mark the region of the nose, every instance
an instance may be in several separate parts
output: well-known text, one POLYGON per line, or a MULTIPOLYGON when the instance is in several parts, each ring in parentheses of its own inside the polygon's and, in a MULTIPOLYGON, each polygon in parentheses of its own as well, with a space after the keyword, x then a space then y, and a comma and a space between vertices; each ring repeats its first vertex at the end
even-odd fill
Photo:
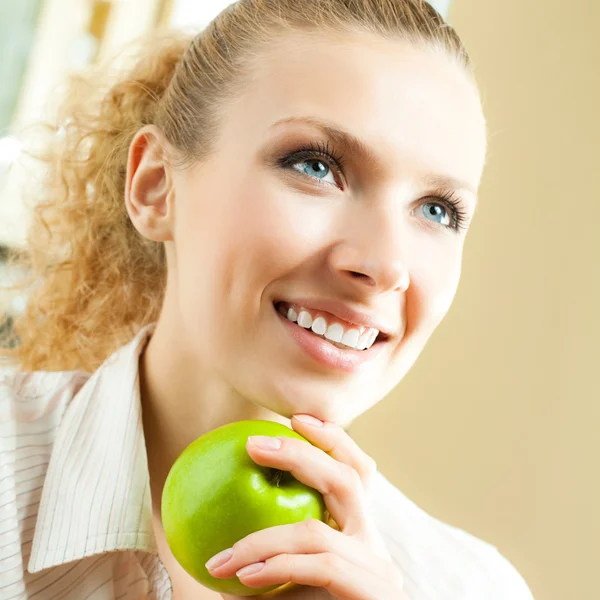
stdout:
POLYGON ((330 268, 349 285, 364 293, 375 294, 393 291, 405 292, 410 284, 410 277, 402 242, 403 237, 400 226, 393 224, 399 222, 398 215, 393 216, 386 212, 376 215, 372 212, 368 215, 363 214, 355 226, 345 227, 345 234, 342 240, 332 248, 329 257, 330 268))

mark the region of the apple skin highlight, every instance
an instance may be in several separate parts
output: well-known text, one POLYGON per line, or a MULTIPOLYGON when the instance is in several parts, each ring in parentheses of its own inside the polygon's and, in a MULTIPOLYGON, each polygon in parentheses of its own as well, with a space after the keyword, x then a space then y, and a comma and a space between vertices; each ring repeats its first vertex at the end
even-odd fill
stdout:
POLYGON ((189 574, 206 587, 221 593, 242 596, 258 595, 279 588, 279 584, 262 588, 248 588, 236 577, 220 579, 211 576, 204 564, 214 555, 254 532, 278 525, 290 524, 313 518, 326 522, 326 507, 320 492, 298 481, 288 472, 257 465, 248 454, 245 443, 250 435, 283 436, 309 441, 293 430, 279 423, 263 420, 245 420, 224 425, 205 434, 186 447, 170 469, 162 494, 161 505, 162 522, 167 542, 175 558, 189 574))

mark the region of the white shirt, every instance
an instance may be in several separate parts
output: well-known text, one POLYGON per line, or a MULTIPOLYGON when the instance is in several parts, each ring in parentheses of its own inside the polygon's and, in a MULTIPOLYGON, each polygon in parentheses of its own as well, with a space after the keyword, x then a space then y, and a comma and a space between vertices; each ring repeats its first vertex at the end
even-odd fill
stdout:
MULTIPOLYGON (((38 600, 172 600, 171 580, 158 555, 153 529, 148 467, 142 423, 138 373, 138 359, 156 324, 145 326, 135 337, 106 360, 94 374, 83 371, 11 373, 0 377, 0 600, 31 598, 38 600)), ((370 492, 370 510, 393 558, 404 574, 405 592, 411 600, 532 600, 532 595, 519 573, 493 546, 426 514, 378 472, 370 492)))

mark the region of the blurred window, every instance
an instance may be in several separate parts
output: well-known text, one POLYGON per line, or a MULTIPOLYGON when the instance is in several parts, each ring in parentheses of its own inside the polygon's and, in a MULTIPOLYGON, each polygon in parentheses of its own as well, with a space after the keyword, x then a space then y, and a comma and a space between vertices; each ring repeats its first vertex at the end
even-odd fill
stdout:
POLYGON ((16 2, 0 2, 0 55, 2 59, 0 63, 0 115, 0 135, 4 134, 10 126, 19 98, 23 77, 25 73, 28 60, 35 37, 35 30, 42 2, 38 0, 20 0, 16 2))

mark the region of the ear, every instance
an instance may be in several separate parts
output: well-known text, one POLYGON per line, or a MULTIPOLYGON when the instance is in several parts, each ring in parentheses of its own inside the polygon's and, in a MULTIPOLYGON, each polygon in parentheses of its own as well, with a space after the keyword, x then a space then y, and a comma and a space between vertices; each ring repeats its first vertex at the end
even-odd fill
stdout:
POLYGON ((153 241, 173 241, 173 183, 166 153, 168 142, 159 128, 153 125, 146 125, 136 133, 129 147, 125 188, 125 203, 130 218, 134 226, 141 235, 153 241))

